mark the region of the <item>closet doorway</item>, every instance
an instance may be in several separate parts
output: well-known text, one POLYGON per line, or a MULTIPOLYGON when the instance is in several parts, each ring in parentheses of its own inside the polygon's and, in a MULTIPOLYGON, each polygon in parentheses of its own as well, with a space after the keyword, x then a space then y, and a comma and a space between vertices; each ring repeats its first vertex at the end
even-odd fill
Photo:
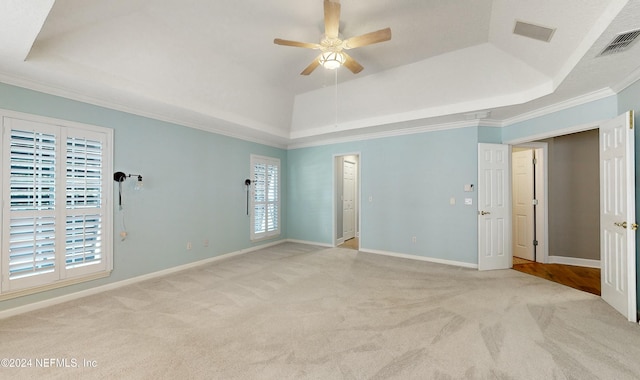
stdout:
POLYGON ((352 249, 359 249, 359 227, 360 223, 359 190, 359 180, 360 154, 346 154, 334 156, 334 181, 335 185, 334 194, 335 215, 334 222, 334 241, 336 246, 342 246, 352 249))

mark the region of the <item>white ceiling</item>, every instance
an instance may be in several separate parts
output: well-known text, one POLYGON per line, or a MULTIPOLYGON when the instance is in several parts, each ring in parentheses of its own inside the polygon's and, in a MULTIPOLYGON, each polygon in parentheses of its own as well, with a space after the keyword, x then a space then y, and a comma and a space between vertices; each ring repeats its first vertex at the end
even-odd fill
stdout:
POLYGON ((323 31, 323 0, 163 0, 0 0, 0 81, 193 127, 285 147, 376 133, 393 133, 400 129, 431 128, 479 123, 468 115, 477 113, 484 123, 498 125, 541 108, 594 93, 611 94, 640 76, 640 44, 634 44, 628 51, 605 57, 595 57, 619 33, 640 28, 640 0, 342 0, 340 32, 346 38, 388 27, 393 31, 391 41, 354 49, 348 53, 366 68, 356 76, 344 68, 332 72, 318 67, 310 76, 298 75, 317 55, 317 51, 272 44, 275 37, 306 42, 318 42, 323 31), (516 20, 557 29, 549 43, 512 34, 516 20))

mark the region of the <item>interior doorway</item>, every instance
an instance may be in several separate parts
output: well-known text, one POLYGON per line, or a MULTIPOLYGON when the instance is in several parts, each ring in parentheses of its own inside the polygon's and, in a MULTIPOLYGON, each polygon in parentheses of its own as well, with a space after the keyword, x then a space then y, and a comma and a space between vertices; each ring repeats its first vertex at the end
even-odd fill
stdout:
POLYGON ((359 181, 360 154, 343 154, 334 157, 334 206, 335 213, 334 224, 334 241, 336 246, 341 246, 352 249, 359 249, 359 241, 360 234, 359 227, 360 223, 359 190, 360 186, 359 181))
POLYGON ((513 269, 548 279, 558 278, 557 282, 600 295, 600 286, 599 195, 599 145, 598 130, 595 129, 546 138, 540 141, 512 146, 512 203, 513 269), (577 270, 582 275, 574 275, 577 270))
MULTIPOLYGON (((601 268, 601 298, 632 322, 638 322, 636 268, 636 198, 634 148, 635 132, 633 111, 628 111, 612 119, 572 127, 550 133, 543 133, 530 140, 540 141, 554 135, 556 140, 570 134, 579 135, 583 132, 597 131, 596 145, 598 150, 596 155, 592 149, 588 156, 596 159, 598 170, 594 185, 581 185, 584 176, 576 176, 572 167, 566 177, 577 183, 560 184, 567 196, 563 201, 580 199, 579 190, 592 195, 597 192, 599 200, 593 203, 599 214, 585 213, 589 202, 579 202, 577 207, 569 207, 568 220, 549 216, 548 231, 557 232, 555 226, 564 227, 556 237, 565 238, 567 234, 579 233, 586 237, 599 239, 599 243, 594 244, 592 239, 583 239, 573 242, 581 247, 548 255, 560 264, 559 259, 583 263, 595 262, 601 268), (595 248, 595 259, 575 257, 567 253, 587 251, 595 248), (597 233, 585 233, 585 226, 597 227, 597 233), (596 221, 587 220, 595 215, 596 221), (578 226, 577 221, 586 223, 578 226)), ((511 189, 510 152, 512 146, 524 143, 531 139, 506 141, 502 144, 478 143, 478 270, 506 269, 512 267, 511 243, 511 189), (499 228, 492 228, 494 220, 498 222, 499 228)), ((581 162, 582 160, 571 157, 560 162, 581 162)), ((547 181, 548 187, 559 184, 555 181, 547 181)), ((556 210, 549 201, 548 210, 556 210)), ((578 147, 587 146, 578 143, 578 147)))

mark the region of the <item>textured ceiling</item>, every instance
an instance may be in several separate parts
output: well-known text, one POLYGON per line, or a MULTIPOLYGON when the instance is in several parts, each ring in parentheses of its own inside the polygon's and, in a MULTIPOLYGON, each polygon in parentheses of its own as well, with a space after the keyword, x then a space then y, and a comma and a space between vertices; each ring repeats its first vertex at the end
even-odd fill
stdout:
POLYGON ((323 0, 278 0, 261 2, 244 0, 107 0, 4 0, 0 5, 0 81, 199 128, 283 146, 400 129, 470 123, 468 114, 491 110, 488 122, 496 124, 546 106, 599 91, 613 90, 639 76, 640 49, 636 44, 626 52, 596 59, 596 54, 618 33, 640 28, 640 0, 393 0, 342 0, 340 32, 346 38, 388 27, 392 29, 392 40, 355 49, 348 53, 366 68, 356 76, 342 67, 335 72, 319 68, 309 76, 298 75, 316 56, 318 51, 274 45, 274 37, 317 43, 323 31, 323 0), (512 34, 516 20, 556 29, 550 43, 512 34))

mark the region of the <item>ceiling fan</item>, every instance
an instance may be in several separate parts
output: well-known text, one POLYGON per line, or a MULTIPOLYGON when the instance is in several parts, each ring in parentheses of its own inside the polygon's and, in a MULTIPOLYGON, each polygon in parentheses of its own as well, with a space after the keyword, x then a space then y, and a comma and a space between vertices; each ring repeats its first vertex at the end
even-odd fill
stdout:
POLYGON ((298 47, 320 50, 321 54, 308 66, 301 73, 301 75, 309 75, 320 65, 329 69, 336 69, 342 65, 346 66, 352 73, 356 74, 363 70, 363 66, 346 53, 345 50, 356 48, 390 40, 391 38, 391 29, 387 28, 343 40, 339 33, 340 12, 341 6, 338 0, 324 0, 324 18, 325 32, 321 39, 320 43, 310 43, 287 40, 276 38, 273 42, 278 45, 298 47))

